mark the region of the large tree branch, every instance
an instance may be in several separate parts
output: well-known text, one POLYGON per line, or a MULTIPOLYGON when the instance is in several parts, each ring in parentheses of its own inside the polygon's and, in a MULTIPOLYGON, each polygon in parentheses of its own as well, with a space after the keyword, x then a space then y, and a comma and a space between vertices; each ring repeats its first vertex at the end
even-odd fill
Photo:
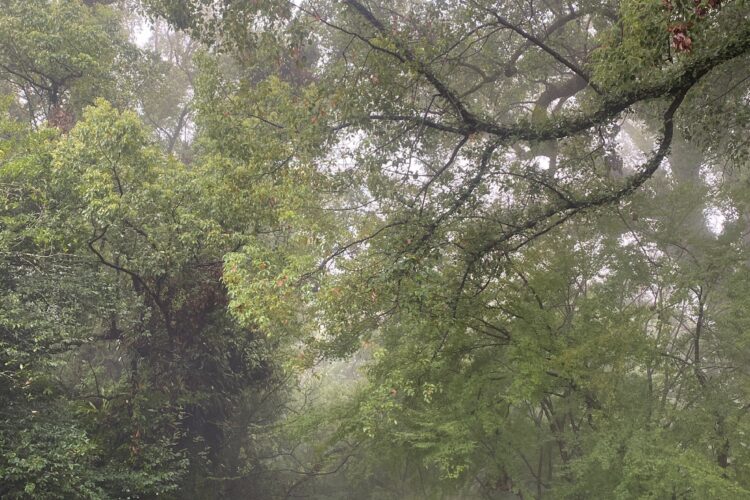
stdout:
MULTIPOLYGON (((558 139, 577 134, 593 126, 609 121, 636 103, 674 94, 682 89, 692 86, 716 67, 726 62, 746 54, 750 51, 750 26, 746 26, 718 50, 695 58, 685 63, 680 70, 666 69, 664 75, 627 91, 619 92, 604 96, 596 110, 585 114, 578 113, 562 115, 549 124, 541 126, 522 121, 513 125, 505 125, 482 119, 471 113, 457 95, 424 64, 417 60, 408 48, 397 55, 400 61, 412 63, 418 72, 426 78, 444 99, 451 103, 457 111, 458 123, 430 120, 423 116, 402 114, 373 114, 335 128, 344 128, 350 124, 368 120, 379 120, 405 122, 436 130, 464 136, 479 132, 487 133, 507 142, 511 140, 540 141, 558 139)), ((383 24, 368 10, 356 0, 346 0, 347 4, 356 8, 369 23, 386 34, 383 24)))
POLYGON ((663 116, 663 130, 662 137, 656 150, 638 173, 631 176, 618 188, 610 191, 576 199, 567 197, 550 206, 538 215, 528 219, 523 223, 484 243, 478 250, 474 251, 467 267, 472 268, 484 255, 497 249, 516 251, 531 241, 563 223, 575 215, 592 208, 604 206, 620 200, 631 194, 652 177, 666 157, 672 144, 674 132, 674 115, 691 87, 686 87, 674 93, 674 97, 663 116), (522 240, 507 248, 507 244, 521 235, 522 240))

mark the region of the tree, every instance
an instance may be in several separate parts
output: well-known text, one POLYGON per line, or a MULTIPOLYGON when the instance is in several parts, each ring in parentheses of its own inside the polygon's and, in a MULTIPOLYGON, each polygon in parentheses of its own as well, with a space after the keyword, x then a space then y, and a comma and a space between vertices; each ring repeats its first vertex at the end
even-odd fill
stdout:
POLYGON ((110 74, 127 40, 115 10, 102 6, 87 6, 77 1, 51 2, 40 0, 29 2, 5 1, 0 25, 0 40, 4 49, 0 52, 0 79, 10 83, 22 102, 30 122, 36 124, 47 121, 68 131, 74 123, 76 114, 97 97, 113 93, 115 86, 110 74))
POLYGON ((36 134, 11 121, 5 122, 7 131, 14 134, 4 147, 2 183, 9 195, 3 214, 4 301, 2 358, 4 366, 3 459, 0 465, 5 496, 25 496, 40 490, 51 497, 71 495, 96 498, 163 494, 188 489, 209 498, 235 487, 261 489, 252 476, 217 488, 210 477, 232 476, 255 453, 243 426, 276 418, 272 409, 283 400, 285 375, 273 362, 273 349, 281 350, 279 342, 265 339, 258 328, 241 327, 228 315, 226 290, 221 279, 222 257, 258 229, 245 225, 253 221, 262 227, 261 217, 243 217, 228 210, 223 175, 210 164, 190 170, 157 148, 134 112, 118 112, 101 100, 65 137, 48 128, 36 134))
MULTIPOLYGON (((328 148, 311 161, 337 191, 322 208, 342 214, 338 227, 350 229, 347 238, 333 230, 321 238, 319 269, 312 279, 317 293, 304 299, 312 311, 310 349, 324 356, 343 357, 371 342, 376 346, 365 386, 341 424, 344 434, 383 448, 392 442, 445 477, 463 481, 464 493, 577 496, 742 496, 747 486, 735 438, 744 424, 744 377, 737 378, 731 353, 742 327, 718 328, 745 264, 743 239, 727 228, 717 244, 695 199, 743 213, 742 205, 706 187, 700 172, 728 159, 744 167, 747 150, 747 80, 736 72, 747 60, 750 43, 746 3, 630 1, 568 5, 560 3, 499 4, 484 2, 363 2, 352 0, 335 4, 301 3, 288 12, 274 2, 239 4, 205 18, 192 3, 149 2, 153 7, 230 51, 257 45, 280 29, 307 35, 327 56, 308 86, 318 91, 316 103, 298 114, 314 128, 328 127, 328 148), (673 217, 658 210, 663 203, 679 208, 673 217), (658 181, 679 183, 675 190, 660 189, 658 181), (733 103, 732 112, 719 113, 725 99, 733 103), (690 469, 692 482, 680 479, 690 469)), ((260 300, 246 273, 231 283, 237 308, 260 300)))

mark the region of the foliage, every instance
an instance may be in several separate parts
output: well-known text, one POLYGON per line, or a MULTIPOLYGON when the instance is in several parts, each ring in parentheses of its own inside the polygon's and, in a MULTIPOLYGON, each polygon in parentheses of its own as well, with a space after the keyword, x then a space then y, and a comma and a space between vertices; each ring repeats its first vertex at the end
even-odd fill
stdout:
POLYGON ((140 7, 153 21, 151 38, 139 49, 127 39, 128 2, 6 1, 0 17, 0 90, 4 93, 0 135, 0 496, 12 498, 275 498, 745 498, 750 496, 748 338, 748 153, 750 21, 746 1, 625 0, 598 2, 379 1, 145 1, 140 7))

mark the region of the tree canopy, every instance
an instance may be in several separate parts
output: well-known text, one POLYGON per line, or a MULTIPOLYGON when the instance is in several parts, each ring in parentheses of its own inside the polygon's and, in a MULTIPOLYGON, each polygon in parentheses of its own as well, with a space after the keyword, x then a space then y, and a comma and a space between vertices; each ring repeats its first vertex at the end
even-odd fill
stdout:
POLYGON ((750 421, 749 231, 750 9, 744 0, 487 1, 483 0, 203 1, 8 1, 0 14, 0 192, 0 305, 0 497, 19 498, 727 498, 750 498, 750 421))

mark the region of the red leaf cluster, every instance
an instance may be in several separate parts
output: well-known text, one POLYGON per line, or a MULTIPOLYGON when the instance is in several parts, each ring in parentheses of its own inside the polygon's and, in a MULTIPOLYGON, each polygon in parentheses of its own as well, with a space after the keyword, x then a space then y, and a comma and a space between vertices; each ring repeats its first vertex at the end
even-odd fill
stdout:
POLYGON ((688 24, 684 23, 669 25, 668 30, 672 35, 672 46, 679 52, 690 52, 692 49, 692 40, 688 34, 688 24))
POLYGON ((716 9, 720 8, 721 4, 721 0, 694 0, 695 7, 694 11, 697 17, 702 18, 708 14, 710 9, 716 9))
MULTIPOLYGON (((671 35, 672 47, 678 52, 692 52, 693 41, 689 33, 689 29, 692 28, 692 22, 676 22, 668 25, 667 30, 671 35)), ((688 6, 678 4, 683 18, 689 18, 693 16, 700 20, 707 16, 711 10, 721 8, 721 0, 693 0, 694 9, 691 15, 688 6)), ((662 6, 671 15, 675 9, 675 6, 671 0, 662 0, 662 6)))

